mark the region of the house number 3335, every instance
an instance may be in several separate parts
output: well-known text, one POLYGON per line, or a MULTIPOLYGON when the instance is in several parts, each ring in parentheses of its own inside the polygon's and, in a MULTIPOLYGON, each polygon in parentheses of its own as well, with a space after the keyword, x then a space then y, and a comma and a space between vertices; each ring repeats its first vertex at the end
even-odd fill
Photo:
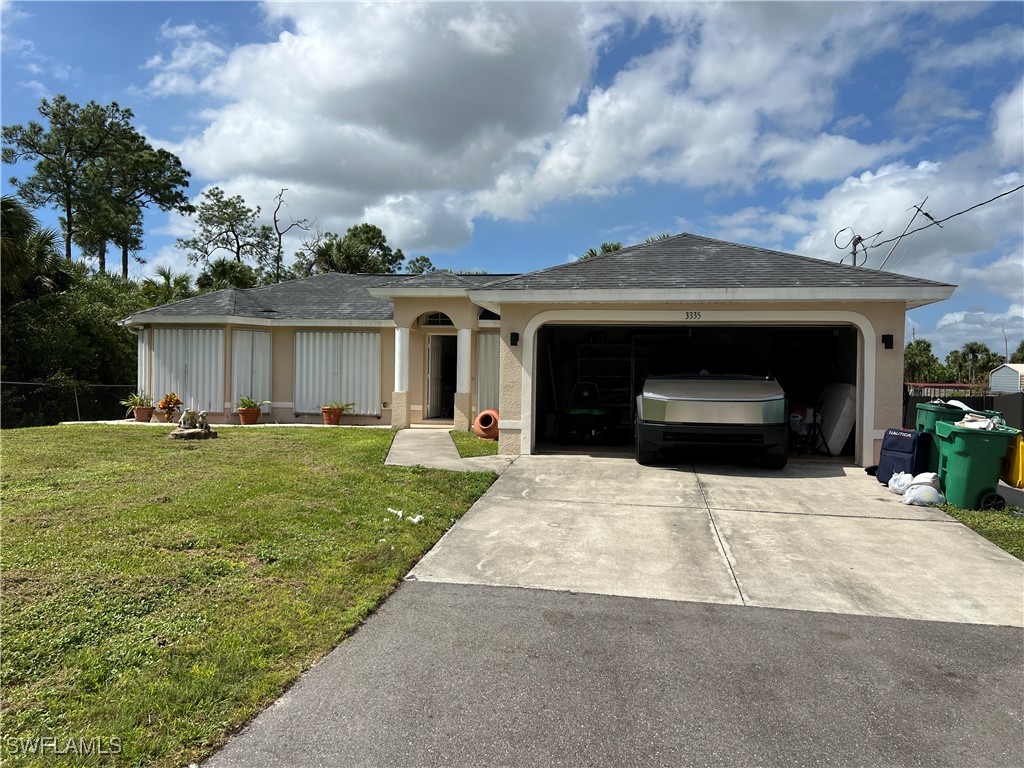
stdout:
POLYGON ((685 320, 701 320, 701 311, 685 311, 685 320))

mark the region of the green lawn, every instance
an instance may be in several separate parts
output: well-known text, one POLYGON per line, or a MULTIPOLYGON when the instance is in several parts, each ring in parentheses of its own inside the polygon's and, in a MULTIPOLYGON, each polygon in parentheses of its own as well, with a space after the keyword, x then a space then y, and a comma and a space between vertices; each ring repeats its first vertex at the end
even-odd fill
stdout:
POLYGON ((950 505, 942 508, 951 516, 1001 548, 1019 559, 1024 560, 1024 510, 1010 506, 1001 511, 980 511, 966 510, 950 505))
POLYGON ((344 639, 392 591, 406 572, 493 482, 495 475, 382 466, 393 434, 386 430, 274 428, 221 430, 219 439, 201 442, 169 441, 170 427, 115 427, 91 425, 4 431, 2 435, 2 613, 3 763, 11 765, 83 764, 81 757, 26 756, 15 739, 56 738, 62 749, 69 738, 95 739, 110 752, 116 738, 120 756, 88 759, 85 764, 180 766, 201 757, 281 693, 296 676, 344 639), (424 518, 417 525, 388 512, 388 507, 424 518))
POLYGON ((498 441, 483 440, 471 432, 457 431, 452 431, 451 436, 462 458, 466 458, 480 456, 496 455, 498 451, 498 441))

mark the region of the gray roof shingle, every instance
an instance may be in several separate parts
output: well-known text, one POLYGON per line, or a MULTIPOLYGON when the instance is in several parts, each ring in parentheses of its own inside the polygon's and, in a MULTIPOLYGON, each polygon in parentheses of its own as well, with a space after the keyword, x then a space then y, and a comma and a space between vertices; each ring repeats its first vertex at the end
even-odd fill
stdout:
POLYGON ((251 289, 227 289, 186 299, 139 312, 131 316, 132 323, 144 323, 148 318, 163 317, 229 316, 270 319, 385 320, 394 318, 392 301, 371 297, 367 288, 397 284, 411 277, 403 275, 374 275, 330 273, 251 289))
POLYGON ((686 233, 586 259, 496 281, 476 289, 482 291, 596 289, 642 290, 823 287, 840 288, 892 288, 949 286, 938 282, 886 272, 828 262, 824 260, 723 241, 686 233))
POLYGON ((371 288, 458 289, 473 291, 652 290, 763 288, 950 288, 948 284, 892 273, 832 263, 818 259, 684 233, 676 236, 521 275, 491 274, 460 275, 441 271, 416 276, 329 273, 252 289, 225 289, 135 313, 128 321, 138 324, 159 318, 183 318, 207 316, 275 319, 332 320, 393 320, 393 302, 369 294, 371 288))

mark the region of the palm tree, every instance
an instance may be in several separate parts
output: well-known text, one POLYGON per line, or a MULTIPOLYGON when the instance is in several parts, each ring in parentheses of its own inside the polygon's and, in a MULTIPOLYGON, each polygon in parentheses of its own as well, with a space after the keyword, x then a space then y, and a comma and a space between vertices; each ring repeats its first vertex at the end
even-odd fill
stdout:
POLYGON ((256 273, 250 266, 225 257, 221 257, 210 262, 208 266, 198 277, 196 281, 196 288, 203 292, 220 290, 228 287, 244 289, 256 286, 258 281, 256 273))
POLYGON ((36 218, 22 202, 13 196, 4 195, 0 201, 0 288, 5 296, 11 297, 24 293, 33 294, 58 290, 66 285, 68 276, 61 258, 59 247, 60 235, 52 228, 41 229, 36 218))
POLYGON ((586 260, 601 255, 621 250, 623 246, 621 242, 603 242, 601 245, 599 250, 592 247, 587 250, 584 254, 580 256, 578 260, 586 260))
POLYGON ((152 307, 187 298, 193 295, 190 273, 184 272, 174 272, 171 267, 161 266, 155 269, 157 279, 150 277, 143 280, 141 288, 142 293, 152 307))
POLYGON ((976 383, 975 378, 976 374, 982 373, 981 366, 977 365, 978 361, 986 355, 991 356, 992 352, 985 344, 975 341, 965 343, 962 347, 961 350, 968 363, 968 381, 972 384, 976 383))

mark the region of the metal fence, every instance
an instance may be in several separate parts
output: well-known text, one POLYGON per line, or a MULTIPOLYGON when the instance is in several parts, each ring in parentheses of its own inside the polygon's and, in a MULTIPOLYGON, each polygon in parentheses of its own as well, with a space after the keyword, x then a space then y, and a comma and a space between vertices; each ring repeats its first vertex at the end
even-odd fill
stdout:
POLYGON ((56 376, 42 382, 0 381, 0 429, 52 425, 65 421, 90 421, 124 418, 126 408, 119 403, 136 389, 136 384, 100 384, 77 381, 67 377, 56 376))
MULTIPOLYGON (((1020 429, 1024 429, 1024 392, 1011 394, 979 396, 968 396, 944 399, 955 399, 973 408, 980 410, 996 411, 1002 413, 1007 425, 1020 429)), ((932 402, 935 398, 917 396, 906 398, 904 403, 903 426, 912 429, 916 426, 916 404, 932 402)))

